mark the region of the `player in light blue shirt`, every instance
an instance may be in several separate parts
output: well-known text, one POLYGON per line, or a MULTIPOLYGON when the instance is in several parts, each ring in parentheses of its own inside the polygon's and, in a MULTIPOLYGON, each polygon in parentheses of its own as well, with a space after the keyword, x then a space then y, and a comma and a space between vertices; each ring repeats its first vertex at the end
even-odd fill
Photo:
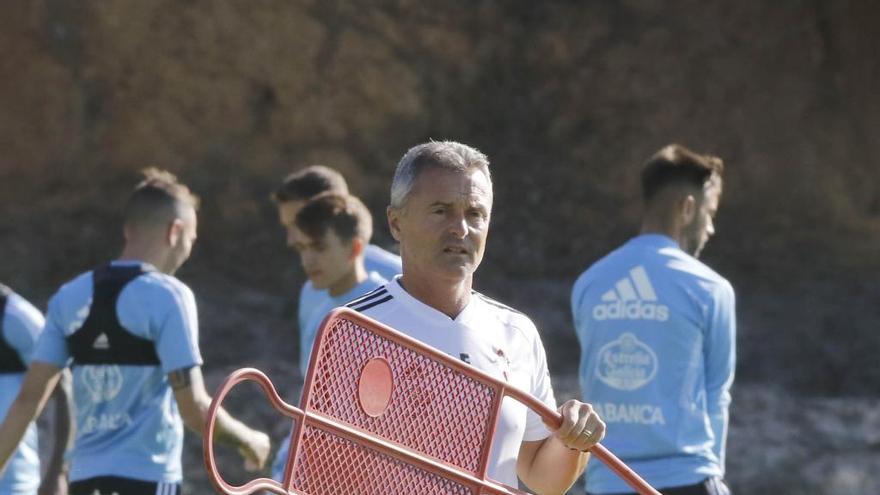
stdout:
MULTIPOLYGON (((76 437, 70 457, 70 495, 133 495, 179 495, 182 477, 181 458, 184 424, 200 434, 211 399, 203 387, 198 339, 198 322, 194 297, 190 289, 172 275, 188 257, 196 237, 196 197, 170 173, 150 169, 131 195, 124 211, 125 246, 118 260, 82 274, 65 284, 51 299, 44 332, 40 338, 22 388, 0 430, 0 465, 4 465, 28 424, 38 414, 43 397, 54 386, 63 368, 72 367, 76 418, 76 437)), ((246 461, 259 468, 265 461, 270 450, 268 437, 221 412, 218 416, 217 439, 238 449, 246 461)))
MULTIPOLYGON (((583 397, 592 403, 608 426, 604 444, 656 488, 669 495, 724 495, 730 493, 723 481, 729 405, 735 365, 735 318, 733 289, 727 281, 696 258, 714 231, 713 221, 721 196, 723 164, 717 157, 699 155, 675 144, 658 151, 646 164, 641 175, 646 208, 640 234, 590 267, 574 284, 571 303, 576 331, 581 345, 580 378, 583 397)), ((589 494, 616 494, 630 492, 621 479, 600 463, 588 464, 585 486, 589 494)))
MULTIPOLYGON (((54 444, 49 465, 42 486, 40 480, 40 461, 38 455, 38 441, 36 424, 31 422, 27 427, 24 437, 15 451, 4 474, 0 478, 0 495, 35 495, 40 487, 42 493, 55 493, 60 489, 66 488, 63 472, 63 456, 68 442, 70 429, 69 402, 69 378, 65 378, 63 386, 59 384, 54 395, 57 404, 54 431, 54 444)), ((0 284, 0 419, 4 418, 9 408, 19 392, 37 340, 43 328, 44 319, 40 311, 5 285, 0 284)))
MULTIPOLYGON (((289 247, 293 248, 293 238, 295 219, 298 212, 308 200, 322 193, 332 192, 344 195, 350 193, 344 177, 338 171, 323 165, 312 165, 303 168, 287 176, 271 196, 278 209, 279 221, 286 231, 286 241, 289 247)), ((401 260, 399 256, 373 244, 367 244, 364 254, 364 262, 367 273, 375 272, 384 278, 389 280, 402 272, 401 260)), ((302 329, 307 327, 313 315, 322 305, 327 296, 324 290, 317 289, 309 279, 303 285, 300 291, 298 307, 298 328, 302 329)))
MULTIPOLYGON (((400 256, 389 252, 376 245, 371 244, 366 247, 364 255, 364 262, 367 273, 374 273, 389 281, 402 272, 400 256)), ((307 281, 302 287, 299 298, 298 311, 298 320, 299 328, 307 328, 314 314, 319 313, 323 306, 322 302, 328 298, 325 290, 316 289, 311 281, 307 281)), ((301 357, 303 348, 301 347, 301 357)), ((305 368, 301 366, 301 370, 305 368)))
MULTIPOLYGON (((318 292, 312 306, 300 308, 300 329, 299 333, 300 349, 300 372, 305 376, 316 334, 327 313, 334 308, 342 305, 386 283, 386 279, 375 271, 367 271, 365 264, 365 252, 372 234, 372 220, 368 211, 360 200, 351 195, 326 192, 316 196, 304 204, 295 217, 289 239, 299 254, 302 266, 309 278, 309 282, 318 292)), ((272 474, 275 479, 281 481, 288 455, 289 443, 288 439, 283 441, 273 464, 272 474)))

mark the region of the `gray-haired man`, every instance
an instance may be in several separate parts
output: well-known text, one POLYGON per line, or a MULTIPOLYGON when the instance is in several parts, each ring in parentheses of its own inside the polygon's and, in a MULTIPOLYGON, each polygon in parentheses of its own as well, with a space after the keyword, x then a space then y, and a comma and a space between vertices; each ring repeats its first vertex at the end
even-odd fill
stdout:
MULTIPOLYGON (((410 149, 401 159, 394 177, 387 215, 392 234, 400 244, 403 273, 387 284, 352 302, 348 306, 530 393, 555 409, 556 403, 549 377, 544 349, 534 324, 523 314, 472 290, 473 275, 483 257, 490 220, 493 195, 487 156, 473 148, 456 142, 429 142, 410 149)), ((588 458, 587 449, 602 439, 606 428, 590 405, 571 400, 558 409, 564 418, 563 426, 553 432, 543 424, 539 416, 514 401, 504 401, 489 465, 490 477, 515 487, 517 476, 537 494, 564 493, 582 473, 588 458)))

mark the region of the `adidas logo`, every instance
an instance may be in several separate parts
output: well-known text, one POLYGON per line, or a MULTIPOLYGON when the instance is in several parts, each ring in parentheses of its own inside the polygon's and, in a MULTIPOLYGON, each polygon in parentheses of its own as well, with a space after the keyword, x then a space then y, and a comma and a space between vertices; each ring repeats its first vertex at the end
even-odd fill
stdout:
POLYGON ((92 345, 93 349, 104 350, 109 349, 110 345, 109 344, 109 339, 105 333, 101 333, 94 341, 92 345))
POLYGON ((629 275, 618 281, 613 288, 602 295, 601 299, 603 303, 596 305, 592 311, 593 318, 598 321, 627 319, 634 320, 648 320, 667 321, 669 317, 669 307, 658 302, 656 293, 647 275, 645 268, 640 265, 630 270, 629 275))

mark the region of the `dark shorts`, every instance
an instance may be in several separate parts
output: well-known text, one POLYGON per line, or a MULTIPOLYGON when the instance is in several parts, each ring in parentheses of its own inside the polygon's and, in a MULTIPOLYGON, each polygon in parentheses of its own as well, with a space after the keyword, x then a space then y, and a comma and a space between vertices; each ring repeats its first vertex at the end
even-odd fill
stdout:
MULTIPOLYGON (((731 495, 731 492, 724 482, 721 478, 714 477, 708 478, 702 482, 692 485, 664 488, 657 489, 664 495, 731 495)), ((621 493, 619 494, 608 494, 611 495, 637 495, 634 493, 621 493)))
POLYGON ((162 483, 150 482, 119 477, 103 476, 77 481, 70 483, 69 490, 70 495, 181 495, 181 483, 162 483))

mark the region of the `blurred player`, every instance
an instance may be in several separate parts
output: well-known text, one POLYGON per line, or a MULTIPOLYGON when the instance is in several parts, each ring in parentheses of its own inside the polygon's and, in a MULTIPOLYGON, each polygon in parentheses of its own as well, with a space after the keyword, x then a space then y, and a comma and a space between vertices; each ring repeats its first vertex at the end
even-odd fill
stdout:
MULTIPOLYGON (((364 256, 372 234, 372 219, 366 208, 358 198, 345 194, 327 192, 314 197, 300 208, 291 227, 289 241, 299 254, 303 269, 309 278, 309 283, 317 292, 317 305, 299 310, 311 314, 306 324, 299 329, 301 374, 305 376, 313 344, 319 327, 328 312, 384 284, 386 280, 378 272, 366 270, 364 256)), ((289 439, 283 442, 273 464, 273 478, 281 482, 288 455, 289 439)))
MULTIPOLYGON (((347 184, 344 178, 338 171, 324 165, 311 165, 288 175, 279 187, 271 196, 278 209, 279 219, 287 234, 287 244, 293 249, 294 222, 298 212, 307 201, 318 194, 329 192, 345 195, 349 193, 347 184)), ((376 272, 387 280, 402 272, 400 257, 375 245, 367 244, 364 249, 364 263, 367 272, 376 272)), ((327 297, 309 281, 305 282, 300 292, 298 325, 300 329, 306 328, 312 317, 312 309, 321 307, 321 301, 327 297)))
MULTIPOLYGON (((0 495, 32 495, 36 494, 45 495, 68 493, 63 456, 69 443, 71 430, 69 373, 65 373, 55 390, 54 396, 56 403, 53 432, 53 446, 44 480, 40 483, 40 463, 38 455, 37 428, 35 423, 30 423, 5 472, 0 478, 0 495)), ((44 327, 44 316, 23 298, 4 285, 0 283, 0 421, 4 417, 20 389, 37 340, 44 327)))
MULTIPOLYGON (((117 260, 85 273, 62 286, 50 301, 45 330, 40 338, 21 390, 0 430, 0 466, 4 465, 66 366, 72 366, 75 405, 77 413, 76 438, 70 457, 70 490, 73 495, 179 495, 182 476, 183 423, 200 435, 211 399, 203 386, 198 338, 198 322, 193 292, 173 275, 188 258, 196 238, 196 197, 170 173, 151 169, 130 196, 124 211, 125 248, 117 260)), ((236 448, 250 465, 261 467, 269 454, 269 439, 264 433, 252 430, 222 411, 218 416, 217 440, 236 448)))
MULTIPOLYGON (((589 268, 577 281, 572 292, 572 308, 577 335, 581 345, 580 379, 583 396, 592 402, 609 426, 605 445, 666 495, 724 495, 730 492, 722 481, 731 387, 735 365, 735 330, 734 291, 728 282, 696 258, 714 231, 714 219, 721 198, 723 165, 719 158, 699 155, 679 145, 666 146, 643 166, 642 187, 645 209, 640 234, 589 268)), ((628 487, 605 466, 593 463, 587 468, 586 487, 589 494, 628 493, 628 487)))

